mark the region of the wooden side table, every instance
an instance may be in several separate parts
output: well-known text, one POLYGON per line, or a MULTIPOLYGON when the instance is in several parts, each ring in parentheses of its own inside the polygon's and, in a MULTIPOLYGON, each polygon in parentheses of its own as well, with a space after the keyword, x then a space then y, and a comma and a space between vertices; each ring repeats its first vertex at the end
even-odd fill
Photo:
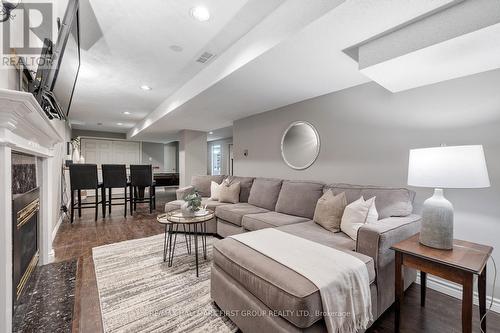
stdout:
MULTIPOLYGON (((399 332, 400 324, 400 314, 404 291, 403 266, 416 269, 421 272, 421 306, 425 306, 427 273, 463 285, 462 308, 462 333, 472 333, 473 284, 473 276, 478 274, 478 284, 480 319, 486 312, 486 283, 487 261, 492 252, 492 247, 455 239, 453 250, 441 250, 428 247, 419 243, 419 236, 418 234, 391 247, 395 252, 395 311, 395 332, 399 332)), ((486 317, 481 324, 482 331, 486 333, 486 317)))

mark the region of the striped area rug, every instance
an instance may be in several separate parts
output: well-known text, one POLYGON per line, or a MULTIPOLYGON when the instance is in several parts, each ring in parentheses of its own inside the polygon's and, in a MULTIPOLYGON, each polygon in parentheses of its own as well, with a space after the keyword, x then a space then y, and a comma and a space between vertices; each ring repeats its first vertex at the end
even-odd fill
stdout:
MULTIPOLYGON (((200 255, 199 278, 195 272, 194 243, 192 254, 188 255, 183 235, 178 236, 172 268, 163 262, 163 234, 151 237, 127 241, 93 248, 93 256, 100 301, 104 332, 236 332, 238 328, 226 317, 219 314, 210 297, 210 272, 212 253, 212 243, 217 239, 207 236, 207 261, 200 255)), ((201 253, 201 238, 199 241, 201 253)))

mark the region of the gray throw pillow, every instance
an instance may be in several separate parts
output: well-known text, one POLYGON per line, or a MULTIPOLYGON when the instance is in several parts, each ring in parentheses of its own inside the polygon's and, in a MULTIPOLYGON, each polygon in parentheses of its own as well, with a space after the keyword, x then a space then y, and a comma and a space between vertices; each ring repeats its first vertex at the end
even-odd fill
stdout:
POLYGON ((224 182, 220 185, 219 189, 218 198, 219 198, 219 202, 230 203, 237 203, 239 202, 239 198, 240 192, 241 187, 239 182, 237 182, 230 184, 224 182))
POLYGON ((332 232, 340 232, 340 226, 345 207, 347 206, 347 202, 346 197, 344 192, 337 195, 333 194, 332 190, 327 190, 323 195, 317 202, 314 214, 313 220, 324 228, 332 232))

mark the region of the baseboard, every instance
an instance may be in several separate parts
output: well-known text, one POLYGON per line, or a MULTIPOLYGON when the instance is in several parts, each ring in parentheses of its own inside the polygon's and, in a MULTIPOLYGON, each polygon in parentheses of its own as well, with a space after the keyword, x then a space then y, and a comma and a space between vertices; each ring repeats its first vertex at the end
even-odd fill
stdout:
MULTIPOLYGON (((427 287, 450 296, 458 299, 462 299, 462 288, 460 285, 431 276, 427 275, 427 287)), ((493 300, 493 304, 491 310, 492 312, 500 313, 500 299, 495 297, 493 300)), ((478 299, 478 295, 477 291, 474 291, 473 299, 473 303, 477 305, 479 304, 478 299)), ((487 308, 489 307, 491 300, 491 296, 487 296, 487 308)), ((420 284, 420 274, 418 271, 416 283, 420 284)))
POLYGON ((52 232, 52 242, 53 242, 57 234, 58 230, 62 223, 63 219, 63 214, 60 214, 58 221, 52 232))

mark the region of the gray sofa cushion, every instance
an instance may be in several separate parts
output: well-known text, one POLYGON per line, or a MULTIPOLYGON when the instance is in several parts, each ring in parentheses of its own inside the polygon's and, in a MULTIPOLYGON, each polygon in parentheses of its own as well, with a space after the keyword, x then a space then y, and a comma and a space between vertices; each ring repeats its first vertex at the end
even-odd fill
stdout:
POLYGON ((191 185, 194 186, 196 191, 203 197, 210 197, 211 193, 210 194, 210 189, 211 181, 213 181, 219 184, 224 180, 226 176, 221 175, 219 176, 204 175, 200 175, 198 176, 193 176, 191 180, 191 185))
POLYGON ((348 204, 358 199, 362 196, 366 199, 376 196, 375 204, 379 215, 379 219, 390 217, 402 217, 410 215, 413 210, 413 201, 415 196, 415 192, 405 188, 387 187, 354 185, 348 184, 333 184, 325 187, 325 190, 331 188, 335 195, 340 193, 345 192, 348 204))
POLYGON ((216 207, 216 216, 220 219, 238 226, 241 226, 243 216, 249 214, 253 214, 269 212, 266 209, 255 206, 248 203, 239 203, 237 204, 223 205, 216 207))
POLYGON ((308 220, 307 218, 284 214, 276 212, 266 212, 268 213, 253 214, 245 215, 242 220, 242 226, 247 230, 252 231, 267 228, 280 226, 297 223, 304 222, 308 220))
MULTIPOLYGON (((283 317, 296 326, 302 328, 306 328, 322 318, 322 304, 318 288, 306 278, 291 269, 239 242, 230 238, 215 242, 213 250, 214 265, 219 267, 272 310, 280 311, 287 310, 283 317), (305 311, 309 311, 309 315, 304 315, 305 311)), ((345 249, 348 253, 361 259, 367 266, 371 283, 374 279, 375 272, 373 265, 373 260, 369 257, 345 249)), ((323 233, 335 236, 335 235, 323 229, 323 233)), ((299 224, 310 224, 307 222, 299 224)))
POLYGON ((325 229, 316 223, 312 221, 290 225, 282 226, 277 228, 277 229, 300 237, 305 238, 330 247, 336 248, 340 248, 351 251, 354 251, 356 247, 356 242, 343 232, 333 233, 325 229))
POLYGON ((323 194, 324 184, 315 182, 295 181, 283 181, 283 183, 278 198, 275 209, 278 212, 286 214, 304 217, 309 219, 313 218, 316 205, 318 200, 323 194))
POLYGON ((250 193, 251 188, 255 178, 251 177, 227 176, 229 177, 226 178, 229 183, 238 182, 240 183, 240 191, 239 202, 243 203, 248 202, 248 200, 250 193))
POLYGON ((184 201, 185 200, 174 200, 176 201, 167 202, 165 205, 165 210, 164 210, 166 213, 174 210, 180 209, 181 206, 184 201))
MULTIPOLYGON (((213 265, 211 270, 210 279, 210 295, 219 308, 229 310, 225 313, 239 328, 238 332, 256 332, 263 333, 267 332, 278 333, 325 333, 327 330, 324 320, 318 320, 312 325, 305 328, 297 327, 284 317, 291 317, 287 313, 289 310, 284 311, 282 316, 271 313, 269 308, 234 279, 226 273, 217 265, 213 265), (248 313, 257 314, 258 320, 255 315, 248 315, 248 313)), ((370 286, 372 297, 372 304, 376 304, 376 289, 373 284, 370 286)), ((375 307, 372 307, 372 312, 376 312, 375 307)), ((359 333, 364 333, 366 330, 360 330, 359 333)), ((306 313, 301 316, 308 316, 306 313)))
POLYGON ((179 200, 183 200, 186 196, 194 193, 195 191, 195 187, 190 185, 176 190, 176 199, 179 200))
POLYGON ((274 210, 277 202, 282 183, 282 179, 256 178, 253 183, 248 200, 248 203, 269 210, 274 210))
MULTIPOLYGON (((223 203, 218 201, 210 200, 210 198, 202 198, 202 205, 207 205, 208 210, 209 209, 214 209, 219 206, 224 205, 228 205, 228 203, 223 203)), ((172 201, 165 204, 165 212, 169 212, 173 210, 180 209, 181 206, 184 201, 185 200, 174 200, 176 201, 172 201)))

